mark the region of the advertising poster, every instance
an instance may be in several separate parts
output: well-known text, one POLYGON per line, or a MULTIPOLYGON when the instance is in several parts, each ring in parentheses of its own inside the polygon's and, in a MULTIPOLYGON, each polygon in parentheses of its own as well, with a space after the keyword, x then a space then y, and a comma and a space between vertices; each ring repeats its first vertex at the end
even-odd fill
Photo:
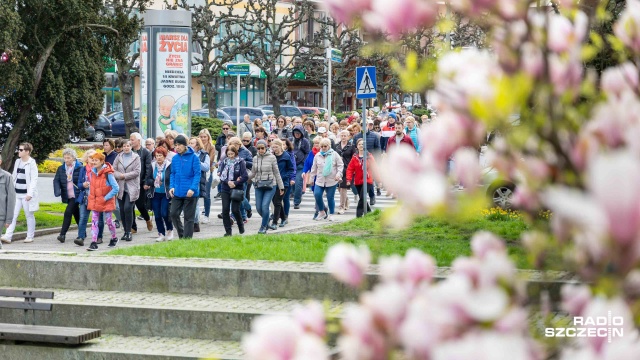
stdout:
POLYGON ((140 92, 141 96, 140 105, 140 132, 144 137, 148 137, 150 135, 148 132, 149 127, 148 114, 149 114, 148 107, 148 72, 149 68, 148 63, 148 33, 144 30, 141 35, 139 63, 140 79, 140 92))
POLYGON ((181 32, 159 32, 156 41, 156 99, 157 118, 155 124, 158 135, 169 129, 175 130, 179 133, 186 133, 189 129, 189 94, 191 87, 189 48, 190 43, 189 34, 181 32))

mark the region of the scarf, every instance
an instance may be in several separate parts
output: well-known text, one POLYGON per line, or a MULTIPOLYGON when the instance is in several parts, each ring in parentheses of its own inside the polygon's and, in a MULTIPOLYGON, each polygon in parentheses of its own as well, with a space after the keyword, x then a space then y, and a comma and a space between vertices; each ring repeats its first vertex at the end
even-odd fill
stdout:
POLYGON ((232 181, 234 177, 234 175, 235 165, 239 162, 240 158, 236 156, 233 160, 228 158, 225 158, 224 162, 225 166, 224 170, 221 173, 220 180, 223 181, 232 181))
POLYGON ((162 165, 157 165, 157 163, 156 162, 156 167, 157 173, 154 182, 154 187, 156 188, 160 188, 162 183, 163 174, 165 169, 167 165, 168 160, 165 159, 165 160, 162 165))
POLYGON ((330 175, 332 169, 334 152, 333 150, 329 150, 326 154, 324 167, 323 170, 322 175, 325 177, 329 175, 330 175))

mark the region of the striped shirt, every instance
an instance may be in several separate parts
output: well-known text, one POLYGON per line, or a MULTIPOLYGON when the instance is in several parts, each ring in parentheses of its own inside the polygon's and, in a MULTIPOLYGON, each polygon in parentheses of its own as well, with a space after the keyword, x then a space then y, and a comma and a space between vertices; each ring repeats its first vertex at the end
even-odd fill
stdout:
POLYGON ((17 170, 17 174, 15 182, 15 191, 18 196, 22 195, 22 194, 26 195, 28 187, 25 168, 28 166, 28 163, 25 163, 18 159, 16 164, 17 170))

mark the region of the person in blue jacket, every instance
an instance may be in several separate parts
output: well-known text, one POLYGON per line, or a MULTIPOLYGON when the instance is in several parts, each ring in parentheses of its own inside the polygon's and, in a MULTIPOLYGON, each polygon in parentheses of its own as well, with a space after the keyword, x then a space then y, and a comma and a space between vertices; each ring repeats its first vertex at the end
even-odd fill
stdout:
POLYGON ((199 196, 201 171, 199 159, 188 145, 187 140, 184 136, 178 135, 174 141, 176 155, 172 158, 169 195, 172 197, 170 215, 171 220, 174 226, 178 231, 179 238, 192 238, 193 236, 195 215, 197 200, 199 196), (180 214, 184 211, 184 228, 180 218, 180 214))
POLYGON ((80 173, 83 168, 83 164, 77 160, 77 154, 75 150, 70 148, 63 149, 63 157, 64 163, 57 170, 53 182, 55 197, 61 197, 62 202, 67 204, 64 214, 61 230, 57 240, 64 243, 67 232, 71 224, 72 217, 78 225, 80 221, 80 213, 79 208, 80 204, 84 199, 84 192, 80 191, 79 184, 80 173))
MULTIPOLYGON (((311 179, 309 173, 313 165, 314 160, 315 156, 320 150, 320 143, 321 137, 316 137, 313 141, 313 146, 306 159, 304 163, 304 166, 302 170, 302 176, 306 178, 306 183, 304 186, 307 184, 311 184, 311 193, 313 194, 315 187, 315 177, 311 179)), ((316 205, 316 207, 313 219, 315 220, 319 214, 319 210, 316 205)), ((325 212, 326 214, 329 208, 325 207, 325 212)))
MULTIPOLYGON (((285 193, 281 194, 277 191, 273 198, 272 202, 274 206, 273 220, 269 227, 272 230, 276 230, 278 226, 278 219, 280 219, 284 206, 283 201, 291 201, 288 197, 290 193, 289 190, 291 186, 295 185, 295 169, 290 154, 286 151, 285 151, 283 142, 279 139, 275 139, 270 142, 272 153, 276 156, 278 168, 285 189, 285 193)), ((281 222, 280 227, 285 226, 288 222, 285 217, 281 222)))

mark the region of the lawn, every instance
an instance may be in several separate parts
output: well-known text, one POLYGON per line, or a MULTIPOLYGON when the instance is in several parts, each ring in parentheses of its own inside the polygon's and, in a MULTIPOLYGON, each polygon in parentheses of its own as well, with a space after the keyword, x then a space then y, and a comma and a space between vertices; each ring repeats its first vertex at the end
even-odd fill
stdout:
MULTIPOLYGON (((36 229, 41 229, 58 227, 62 227, 63 215, 67 204, 59 203, 40 203, 40 209, 35 213, 36 225, 36 229)), ((26 218, 22 210, 17 221, 15 232, 22 232, 27 230, 26 218)), ((73 220, 71 224, 76 224, 73 220)))
POLYGON ((481 230, 488 230, 494 232, 507 240, 509 252, 519 268, 529 268, 524 249, 520 245, 517 240, 521 232, 527 229, 527 225, 519 218, 492 219, 480 214, 475 220, 459 223, 428 218, 422 218, 414 222, 410 228, 399 231, 383 229, 381 225, 381 213, 378 211, 365 217, 327 227, 312 234, 293 234, 240 236, 200 240, 176 241, 118 249, 108 252, 109 255, 151 256, 155 257, 210 258, 286 261, 322 262, 327 251, 334 244, 343 242, 368 245, 376 262, 380 255, 403 254, 410 248, 417 248, 431 255, 436 259, 439 266, 449 266, 456 257, 470 254, 469 240, 474 232, 481 230))

